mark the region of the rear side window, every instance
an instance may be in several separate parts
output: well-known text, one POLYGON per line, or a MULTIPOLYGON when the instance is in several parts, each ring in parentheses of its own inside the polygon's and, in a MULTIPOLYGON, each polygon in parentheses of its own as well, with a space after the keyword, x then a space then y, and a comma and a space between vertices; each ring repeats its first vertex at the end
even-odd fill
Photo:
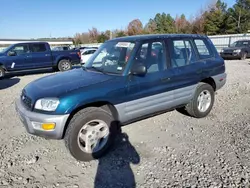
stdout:
POLYGON ((201 59, 205 59, 209 58, 213 56, 213 54, 211 50, 204 40, 200 39, 195 39, 194 42, 197 48, 199 55, 199 56, 201 59))
POLYGON ((46 50, 46 45, 44 44, 31 44, 31 51, 35 53, 38 52, 45 52, 46 50))
POLYGON ((196 60, 196 59, 195 55, 194 50, 190 41, 188 40, 174 40, 172 41, 171 56, 171 61, 172 67, 180 67, 188 65, 195 62, 196 60))
POLYGON ((135 58, 134 65, 141 62, 145 64, 147 68, 147 72, 148 74, 151 73, 162 71, 167 69, 166 56, 165 43, 162 41, 150 41, 152 42, 148 42, 144 43, 140 46, 135 58))

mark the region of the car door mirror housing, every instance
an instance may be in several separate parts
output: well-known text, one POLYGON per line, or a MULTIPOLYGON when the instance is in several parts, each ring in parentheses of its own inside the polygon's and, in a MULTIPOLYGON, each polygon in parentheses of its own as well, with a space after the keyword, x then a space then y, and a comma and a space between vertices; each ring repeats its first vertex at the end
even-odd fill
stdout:
POLYGON ((16 52, 12 51, 10 51, 9 53, 8 51, 8 56, 16 56, 17 55, 16 52))
POLYGON ((132 75, 144 76, 147 72, 147 69, 145 65, 141 63, 137 64, 136 65, 132 67, 131 72, 132 75))

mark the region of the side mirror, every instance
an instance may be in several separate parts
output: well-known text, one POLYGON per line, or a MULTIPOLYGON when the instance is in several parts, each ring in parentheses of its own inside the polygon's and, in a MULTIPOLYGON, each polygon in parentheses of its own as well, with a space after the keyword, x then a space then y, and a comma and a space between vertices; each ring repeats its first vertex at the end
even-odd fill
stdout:
POLYGON ((17 55, 16 52, 10 51, 8 54, 8 56, 16 56, 17 55))
POLYGON ((132 67, 131 72, 132 75, 144 76, 147 72, 147 69, 145 65, 141 63, 134 63, 136 64, 132 67))

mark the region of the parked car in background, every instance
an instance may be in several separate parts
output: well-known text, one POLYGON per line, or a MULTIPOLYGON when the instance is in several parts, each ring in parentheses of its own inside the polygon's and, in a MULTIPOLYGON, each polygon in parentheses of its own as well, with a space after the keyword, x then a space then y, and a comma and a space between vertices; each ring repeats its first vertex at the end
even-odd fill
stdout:
POLYGON ((122 37, 106 41, 82 68, 44 77, 34 81, 25 86, 15 104, 17 112, 28 133, 35 135, 53 139, 65 139, 65 144, 72 156, 81 161, 88 161, 102 157, 114 142, 120 126, 146 118, 159 113, 174 109, 178 109, 195 118, 202 118, 207 116, 213 108, 215 97, 215 92, 219 90, 225 85, 227 77, 224 60, 219 55, 212 42, 206 36, 196 35, 149 35, 122 37))
POLYGON ((82 51, 86 49, 98 49, 98 47, 94 47, 88 46, 90 47, 80 47, 76 49, 80 49, 78 50, 82 51))
POLYGON ((84 64, 85 64, 88 59, 98 50, 94 48, 85 48, 85 49, 81 51, 81 63, 84 64))
POLYGON ((240 40, 233 43, 233 44, 226 48, 223 48, 221 52, 220 53, 221 57, 225 59, 238 59, 245 60, 245 59, 250 57, 250 40, 240 40))
POLYGON ((54 51, 63 51, 70 50, 70 47, 68 46, 55 46, 57 47, 52 47, 51 50, 54 51))
POLYGON ((4 77, 6 73, 23 71, 39 69, 45 69, 52 68, 56 70, 65 71, 70 70, 73 64, 79 64, 81 59, 81 55, 79 50, 56 51, 52 51, 49 44, 46 42, 31 42, 27 43, 20 43, 14 44, 3 50, 0 54, 0 78, 4 77))

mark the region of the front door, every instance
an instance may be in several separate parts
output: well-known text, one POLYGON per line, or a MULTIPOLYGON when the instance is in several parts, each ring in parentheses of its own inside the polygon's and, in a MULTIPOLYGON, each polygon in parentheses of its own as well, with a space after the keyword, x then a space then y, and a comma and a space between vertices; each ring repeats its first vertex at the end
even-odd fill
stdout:
POLYGON ((172 79, 174 74, 172 70, 168 68, 167 63, 167 59, 165 42, 161 40, 151 40, 141 44, 133 61, 132 67, 138 62, 143 63, 147 68, 147 72, 145 76, 128 75, 127 101, 125 107, 125 112, 127 119, 131 120, 163 110, 173 107, 173 88, 172 79))
POLYGON ((7 67, 6 67, 8 71, 15 71, 24 70, 32 68, 32 64, 30 51, 29 50, 28 44, 18 44, 13 47, 13 48, 9 50, 8 54, 8 56, 11 52, 15 54, 13 55, 8 57, 8 60, 7 67))

